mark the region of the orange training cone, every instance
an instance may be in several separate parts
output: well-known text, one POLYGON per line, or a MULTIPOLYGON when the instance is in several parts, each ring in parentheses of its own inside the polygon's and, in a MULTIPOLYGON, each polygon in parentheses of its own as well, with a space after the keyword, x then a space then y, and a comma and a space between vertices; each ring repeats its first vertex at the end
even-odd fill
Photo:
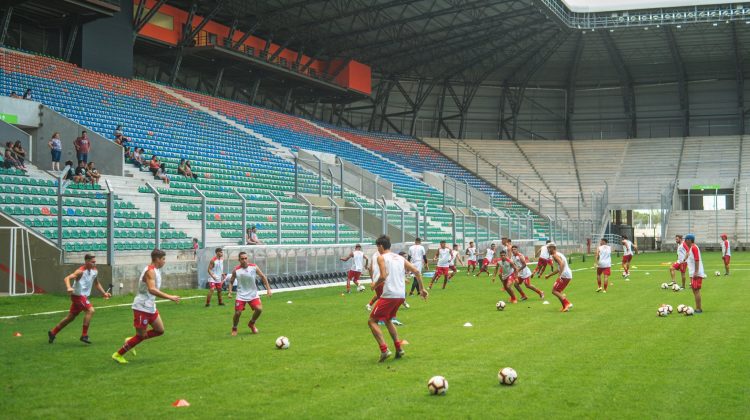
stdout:
POLYGON ((189 407, 190 405, 191 404, 187 401, 183 399, 178 399, 180 400, 176 400, 172 405, 174 407, 189 407))
POLYGON ((20 337, 23 335, 19 332, 14 332, 13 336, 16 337, 20 337))

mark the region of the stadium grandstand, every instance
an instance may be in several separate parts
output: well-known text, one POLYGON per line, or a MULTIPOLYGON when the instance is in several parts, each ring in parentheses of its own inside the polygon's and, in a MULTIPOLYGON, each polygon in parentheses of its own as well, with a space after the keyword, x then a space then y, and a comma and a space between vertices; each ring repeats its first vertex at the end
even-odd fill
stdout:
POLYGON ((688 0, 350 0, 13 0, 0 2, 0 139, 5 147, 0 170, 0 274, 0 295, 64 294, 69 287, 61 280, 93 255, 98 258, 101 286, 115 297, 138 293, 143 269, 157 248, 169 256, 159 281, 165 289, 207 289, 218 248, 223 248, 228 262, 244 252, 263 269, 269 280, 260 289, 305 290, 345 284, 356 243, 372 256, 378 236, 389 235, 394 251, 408 250, 418 238, 426 247, 430 263, 442 240, 468 254, 470 241, 484 252, 509 237, 531 258, 550 242, 582 263, 596 252, 601 237, 608 239, 617 255, 630 252, 628 238, 642 251, 676 251, 675 235, 695 234, 703 250, 719 251, 731 240, 736 251, 750 246, 749 223, 750 148, 743 147, 749 118, 744 69, 750 66, 750 3, 688 0))

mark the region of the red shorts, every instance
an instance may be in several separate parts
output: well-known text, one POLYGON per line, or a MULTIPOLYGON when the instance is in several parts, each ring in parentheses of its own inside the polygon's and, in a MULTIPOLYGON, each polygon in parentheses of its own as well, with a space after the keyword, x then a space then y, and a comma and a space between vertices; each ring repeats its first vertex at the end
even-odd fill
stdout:
POLYGON ((452 265, 448 267, 449 269, 450 270, 454 272, 458 271, 456 270, 456 266, 454 265, 452 265))
POLYGON ((223 287, 223 282, 209 282, 209 289, 212 290, 216 290, 221 291, 223 287))
POLYGON ((702 284, 703 278, 701 277, 693 277, 691 280, 691 288, 694 290, 699 290, 702 288, 702 284))
POLYGON ((347 278, 348 280, 352 280, 356 282, 358 282, 360 278, 361 274, 362 273, 357 271, 351 270, 349 270, 348 273, 347 278))
POLYGON ((597 275, 601 275, 603 274, 608 276, 611 275, 611 269, 610 267, 606 267, 602 268, 603 267, 597 267, 597 275))
POLYGON ((240 311, 240 312, 244 311, 246 303, 247 305, 248 303, 252 310, 258 309, 261 305, 261 301, 260 298, 256 298, 249 301, 246 301, 238 299, 235 300, 235 311, 240 311))
POLYGON ((687 265, 686 263, 682 263, 676 262, 672 264, 672 268, 676 270, 678 270, 682 273, 685 273, 686 271, 687 265))
POLYGON ((726 255, 722 257, 725 265, 728 265, 730 263, 731 257, 730 255, 726 255))
POLYGON ((441 276, 442 275, 446 275, 446 277, 449 273, 449 267, 436 267, 436 270, 434 275, 433 278, 437 278, 441 276))
POLYGON ((134 322, 133 324, 136 329, 146 329, 147 326, 152 324, 159 316, 158 309, 154 314, 136 310, 133 310, 134 318, 134 322))
POLYGON ((529 286, 531 285, 530 280, 531 277, 526 277, 528 278, 518 278, 517 282, 520 284, 526 284, 524 285, 529 286))
POLYGON ((508 277, 503 279, 502 280, 504 284, 504 285, 509 286, 516 282, 516 278, 515 275, 512 275, 508 277))
POLYGON ((565 290, 571 280, 572 279, 568 279, 560 277, 556 281, 553 287, 553 290, 557 292, 561 292, 565 290))
POLYGON ((632 255, 623 255, 622 258, 622 263, 627 263, 631 261, 632 259, 632 255))
POLYGON ((467 266, 472 267, 472 266, 476 266, 477 265, 477 261, 476 261, 471 260, 467 261, 467 266))
POLYGON ((88 309, 93 307, 89 300, 87 296, 71 295, 71 305, 69 311, 72 314, 76 315, 81 312, 88 311, 88 309))
POLYGON ((395 317, 400 306, 401 306, 405 299, 401 298, 380 298, 376 303, 370 315, 370 319, 378 321, 384 321, 389 320, 395 317))
POLYGON ((490 264, 490 261, 488 259, 484 258, 482 261, 482 267, 485 268, 490 264))
POLYGON ((491 263, 493 266, 498 264, 499 261, 501 261, 501 258, 493 258, 492 262, 491 263))

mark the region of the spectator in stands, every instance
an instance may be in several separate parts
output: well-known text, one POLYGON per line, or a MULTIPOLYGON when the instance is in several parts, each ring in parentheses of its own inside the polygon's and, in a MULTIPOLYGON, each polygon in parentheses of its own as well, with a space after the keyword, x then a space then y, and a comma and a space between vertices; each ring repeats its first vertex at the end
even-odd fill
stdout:
POLYGON ((87 180, 87 175, 86 164, 83 160, 79 160, 77 168, 75 169, 73 181, 77 183, 85 183, 87 180))
POLYGON ((124 146, 130 141, 129 138, 125 137, 123 133, 122 126, 121 124, 118 124, 114 132, 115 142, 117 144, 124 146))
POLYGON ((193 238, 193 243, 194 259, 197 259, 197 254, 199 247, 199 242, 197 238, 193 238))
POLYGON ((20 99, 23 98, 14 91, 12 93, 11 91, 10 98, 18 99, 20 99))
POLYGON ((246 244, 249 245, 261 245, 262 243, 258 238, 256 226, 252 226, 252 227, 247 229, 246 234, 246 244))
POLYGON ((145 163, 143 156, 144 150, 143 148, 136 148, 136 149, 133 155, 133 159, 138 167, 142 170, 145 163))
POLYGON ((122 137, 124 133, 123 134, 122 124, 118 124, 114 132, 114 136, 115 138, 122 137))
POLYGON ((158 159, 157 155, 153 155, 151 160, 149 162, 149 170, 151 171, 155 178, 157 177, 157 173, 161 165, 161 164, 158 159))
POLYGON ((62 179, 65 181, 75 181, 75 173, 72 161, 69 160, 65 162, 65 166, 63 169, 63 174, 64 172, 62 179))
POLYGON ((60 171, 59 163, 60 163, 62 149, 62 145, 59 132, 54 132, 52 137, 48 143, 51 153, 52 167, 52 171, 60 171))
POLYGON ((188 177, 193 177, 191 178, 197 179, 197 175, 193 174, 189 163, 190 162, 185 159, 181 159, 180 163, 178 166, 178 174, 188 177))
POLYGON ((97 169, 96 170, 94 162, 89 162, 86 167, 86 171, 89 182, 93 185, 98 184, 101 176, 97 169))
POLYGON ((90 141, 87 134, 87 130, 83 130, 80 136, 75 140, 74 145, 76 152, 78 161, 88 162, 88 155, 90 151, 91 145, 90 141))
POLYGON ((28 100, 33 100, 32 92, 31 88, 27 88, 23 96, 23 99, 28 100))
POLYGON ((186 175, 193 178, 193 179, 197 179, 198 177, 198 175, 192 172, 192 170, 189 159, 185 163, 186 171, 186 175))
POLYGON ((6 148, 4 153, 3 168, 8 169, 12 167, 17 169, 24 170, 24 169, 19 163, 13 151, 12 142, 6 142, 6 148))
POLYGON ((16 158, 23 169, 25 169, 25 166, 26 152, 23 147, 20 141, 21 140, 17 140, 13 146, 13 152, 16 156, 16 158))
POLYGON ((160 179, 166 184, 169 184, 170 181, 166 170, 166 164, 162 162, 155 176, 160 179))

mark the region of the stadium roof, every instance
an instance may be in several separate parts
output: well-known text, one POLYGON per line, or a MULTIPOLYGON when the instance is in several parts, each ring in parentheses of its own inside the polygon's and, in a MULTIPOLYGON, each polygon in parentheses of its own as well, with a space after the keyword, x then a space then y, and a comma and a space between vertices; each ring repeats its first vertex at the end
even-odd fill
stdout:
POLYGON ((726 0, 699 0, 701 1, 689 0, 560 0, 573 12, 580 13, 610 11, 618 11, 675 7, 680 7, 704 5, 726 4, 726 0))

